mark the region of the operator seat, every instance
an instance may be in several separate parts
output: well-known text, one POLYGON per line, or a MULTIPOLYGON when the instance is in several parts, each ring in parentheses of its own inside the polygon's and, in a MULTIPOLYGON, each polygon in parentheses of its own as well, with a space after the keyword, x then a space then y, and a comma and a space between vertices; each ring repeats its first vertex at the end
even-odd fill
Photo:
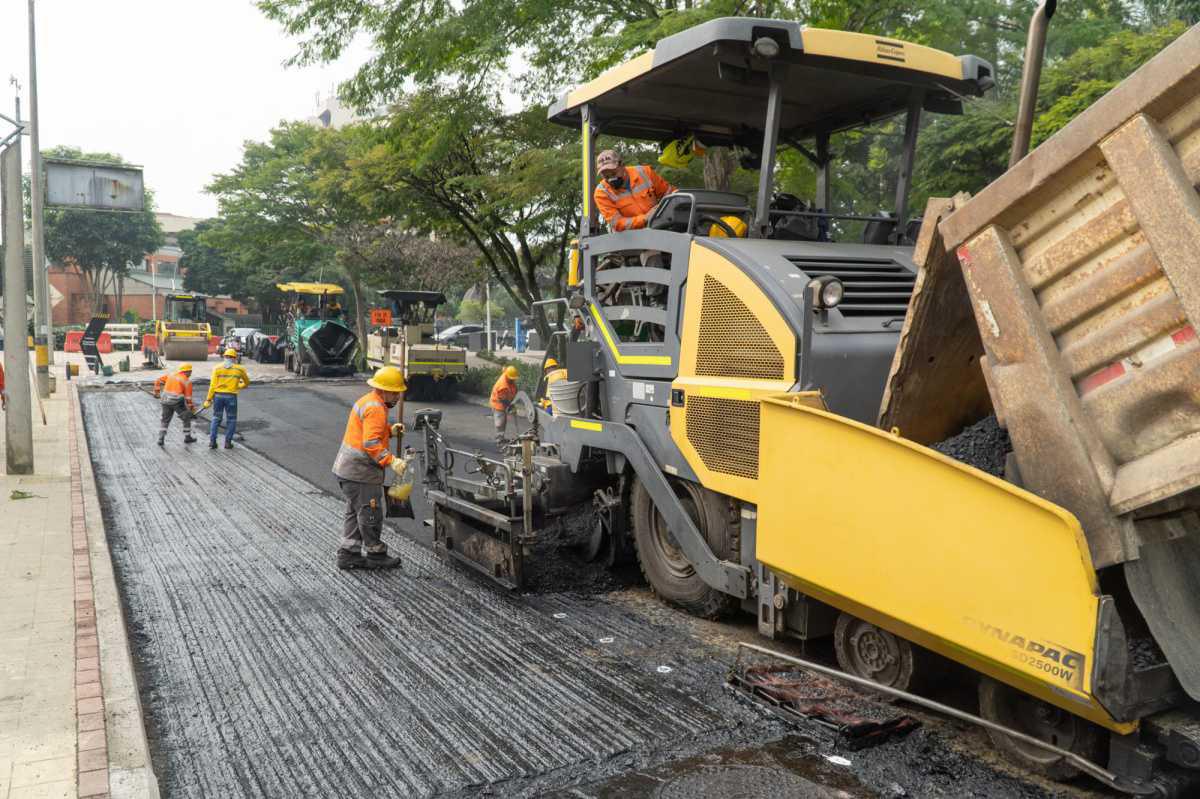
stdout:
MULTIPOLYGON (((693 196, 696 204, 696 221, 705 216, 719 219, 723 216, 740 216, 744 219, 749 219, 750 207, 747 197, 739 193, 700 189, 682 189, 663 198, 654 209, 647 223, 647 228, 684 233, 688 232, 688 223, 692 212, 693 196)), ((707 231, 711 222, 695 225, 697 231, 707 231)))

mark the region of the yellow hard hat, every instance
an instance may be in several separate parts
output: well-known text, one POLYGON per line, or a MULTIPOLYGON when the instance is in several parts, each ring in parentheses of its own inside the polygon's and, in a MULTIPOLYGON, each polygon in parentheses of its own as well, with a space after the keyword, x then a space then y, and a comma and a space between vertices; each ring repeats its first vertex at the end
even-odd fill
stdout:
MULTIPOLYGON (((721 217, 721 221, 728 225, 733 231, 736 237, 745 237, 747 233, 748 227, 744 220, 740 217, 731 215, 721 217)), ((720 225, 714 223, 709 227, 708 236, 713 237, 729 237, 729 233, 720 225)))
POLYGON ((399 368, 392 366, 385 366, 377 369, 372 378, 367 381, 368 385, 379 390, 393 392, 406 392, 406 383, 402 372, 399 368))
POLYGON ((505 368, 504 372, 504 376, 510 380, 514 380, 518 379, 519 375, 518 369, 514 366, 509 365, 505 368))
POLYGON ((191 363, 183 363, 178 367, 178 371, 183 372, 190 372, 194 369, 191 363))
POLYGON ((226 349, 223 353, 224 357, 231 358, 236 358, 238 354, 236 350, 231 347, 226 349))
POLYGON ((557 368, 559 365, 556 359, 552 357, 546 359, 544 365, 544 369, 557 368))

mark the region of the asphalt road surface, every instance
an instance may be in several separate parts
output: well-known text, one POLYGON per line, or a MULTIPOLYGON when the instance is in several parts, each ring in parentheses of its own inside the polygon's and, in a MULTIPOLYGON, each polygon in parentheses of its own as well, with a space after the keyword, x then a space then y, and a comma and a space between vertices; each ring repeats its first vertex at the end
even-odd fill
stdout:
MULTIPOLYGON (((384 536, 405 561, 403 570, 382 573, 338 572, 333 565, 342 512, 329 467, 360 384, 292 383, 251 387, 241 397, 245 445, 229 451, 184 445, 174 429, 164 450, 154 445, 157 406, 143 393, 126 389, 85 392, 84 415, 108 533, 129 625, 156 770, 165 797, 394 797, 461 796, 678 797, 1041 796, 1082 794, 1023 777, 988 758, 979 732, 930 717, 908 737, 854 753, 823 726, 787 724, 723 685, 739 639, 755 639, 751 620, 722 624, 698 621, 661 605, 642 586, 604 592, 581 580, 582 591, 510 594, 434 557, 418 524, 384 536)), ((492 448, 487 409, 466 403, 445 403, 443 429, 463 447, 492 448)), ((861 706, 884 716, 914 711, 863 700, 861 706)))

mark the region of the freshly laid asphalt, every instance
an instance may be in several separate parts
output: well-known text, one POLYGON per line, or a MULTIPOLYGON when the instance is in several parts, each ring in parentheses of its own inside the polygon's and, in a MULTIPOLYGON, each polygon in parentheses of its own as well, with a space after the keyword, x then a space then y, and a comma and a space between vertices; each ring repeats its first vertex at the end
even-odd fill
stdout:
MULTIPOLYGON (((292 382, 248 388, 239 403, 244 445, 228 451, 183 444, 176 428, 163 450, 154 445, 157 410, 149 396, 129 389, 85 392, 85 419, 106 525, 129 625, 155 764, 164 797, 421 796, 728 796, 734 786, 745 796, 1048 796, 1060 791, 984 762, 962 741, 979 741, 979 734, 933 720, 904 739, 859 752, 844 752, 835 736, 817 725, 789 726, 723 687, 739 639, 753 639, 752 625, 700 622, 661 605, 642 587, 603 593, 510 594, 435 558, 422 525, 410 523, 384 537, 405 562, 401 571, 340 573, 332 566, 342 513, 330 467, 350 405, 364 390, 360 384, 292 382), (850 765, 826 758, 844 754, 850 765)), ((464 449, 492 450, 491 420, 485 407, 444 402, 443 429, 464 449)))

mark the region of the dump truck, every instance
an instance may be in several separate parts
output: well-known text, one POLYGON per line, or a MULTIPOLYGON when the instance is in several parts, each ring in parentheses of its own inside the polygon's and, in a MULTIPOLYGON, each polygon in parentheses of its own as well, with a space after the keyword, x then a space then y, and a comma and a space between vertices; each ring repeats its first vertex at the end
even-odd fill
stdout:
POLYGON ((447 302, 444 294, 436 291, 406 290, 385 290, 378 293, 388 301, 393 324, 380 326, 368 335, 367 360, 372 367, 390 365, 398 367, 404 372, 407 384, 406 398, 410 400, 434 399, 443 400, 453 398, 459 381, 466 373, 466 348, 435 341, 435 316, 437 307, 447 302))
POLYGON ((284 335, 277 347, 283 351, 283 360, 287 370, 303 377, 348 375, 354 372, 353 359, 357 350, 358 339, 345 320, 339 299, 344 292, 342 288, 334 284, 299 282, 277 284, 277 288, 289 296, 284 335))
POLYGON ((1141 795, 1188 796, 1200 783, 1200 661, 1198 465, 1197 270, 1190 260, 1200 249, 1200 27, 1191 31, 976 197, 930 202, 913 246, 905 211, 919 116, 950 111, 992 82, 989 64, 882 37, 806 28, 785 20, 717 19, 660 41, 653 50, 566 94, 550 108, 551 120, 582 130, 584 209, 564 307, 574 319, 550 344, 569 374, 552 386, 550 409, 526 402, 531 428, 498 459, 454 449, 435 410, 420 411, 424 477, 438 553, 515 588, 545 540, 574 541, 587 556, 610 563, 632 555, 660 599, 709 618, 739 609, 753 613, 764 637, 831 637, 842 670, 906 695, 947 659, 979 674, 980 717, 1001 750, 1026 767, 1059 779, 1085 772, 1115 789, 1141 795), (737 194, 682 190, 661 200, 643 230, 604 234, 590 204, 595 143, 600 133, 656 141, 692 133, 705 143, 752 148, 761 166, 755 206, 737 194), (830 135, 900 113, 905 117, 895 212, 868 220, 860 242, 839 241, 828 172, 830 135), (773 154, 783 143, 809 152, 820 171, 813 205, 773 204, 773 154), (990 419, 1011 438, 1012 455, 995 475, 934 450, 990 419), (747 221, 749 238, 715 234, 716 222, 731 214, 747 221), (662 254, 660 268, 642 264, 645 251, 662 254))
POLYGON ((171 293, 165 295, 162 317, 155 321, 154 329, 157 358, 161 360, 186 361, 202 361, 208 358, 211 328, 207 320, 206 295, 190 293, 171 293))

